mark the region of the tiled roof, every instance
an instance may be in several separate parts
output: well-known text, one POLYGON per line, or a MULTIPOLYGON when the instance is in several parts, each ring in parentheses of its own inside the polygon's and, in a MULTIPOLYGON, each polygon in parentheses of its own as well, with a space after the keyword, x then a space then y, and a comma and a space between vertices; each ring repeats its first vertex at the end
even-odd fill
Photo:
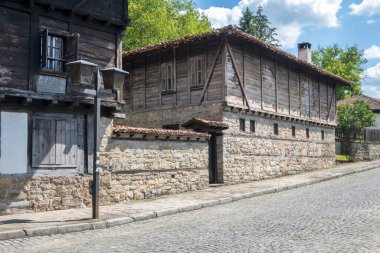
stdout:
POLYGON ((210 135, 205 133, 201 133, 188 130, 172 130, 166 129, 148 128, 144 128, 132 127, 120 125, 114 125, 113 128, 113 133, 117 134, 124 133, 132 134, 153 135, 159 135, 174 136, 178 136, 199 137, 209 137, 210 135))
POLYGON ((223 129, 227 129, 229 127, 227 123, 220 121, 214 121, 205 119, 197 118, 196 117, 182 124, 183 127, 186 127, 192 124, 195 124, 207 127, 223 129))
POLYGON ((363 95, 356 95, 348 99, 338 101, 338 104, 352 104, 356 101, 360 100, 364 100, 366 102, 370 105, 371 110, 378 112, 380 112, 380 99, 375 98, 363 95))
POLYGON ((214 37, 218 37, 223 35, 236 37, 247 41, 251 43, 259 46, 272 53, 285 59, 297 65, 302 66, 317 73, 321 75, 335 80, 341 85, 351 86, 350 82, 340 77, 322 69, 306 61, 302 60, 297 57, 278 48, 249 34, 243 32, 237 28, 230 25, 201 34, 188 36, 178 39, 161 43, 154 45, 133 50, 129 51, 123 53, 123 57, 133 56, 134 55, 151 52, 157 50, 171 47, 202 40, 214 37))

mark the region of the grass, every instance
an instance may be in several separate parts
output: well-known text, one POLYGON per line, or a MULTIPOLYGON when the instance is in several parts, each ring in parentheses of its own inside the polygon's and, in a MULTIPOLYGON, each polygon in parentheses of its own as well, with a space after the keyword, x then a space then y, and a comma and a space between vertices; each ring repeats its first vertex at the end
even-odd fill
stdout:
POLYGON ((336 160, 340 162, 352 162, 353 160, 353 158, 349 155, 336 155, 336 160))

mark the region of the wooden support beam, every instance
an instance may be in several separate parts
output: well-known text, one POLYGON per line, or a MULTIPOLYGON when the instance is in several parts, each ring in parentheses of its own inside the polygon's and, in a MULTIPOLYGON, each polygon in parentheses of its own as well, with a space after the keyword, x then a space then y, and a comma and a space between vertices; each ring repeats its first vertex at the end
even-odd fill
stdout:
POLYGON ((30 97, 24 97, 24 100, 22 104, 25 105, 30 105, 31 104, 33 99, 30 97))
MULTIPOLYGON (((327 105, 327 109, 328 111, 329 103, 329 87, 327 82, 326 85, 327 93, 326 91, 327 95, 326 100, 327 105)), ((328 117, 327 116, 326 121, 328 121, 328 117)), ((326 113, 328 113, 327 110, 326 113)))
POLYGON ((288 82, 287 81, 288 89, 288 98, 289 112, 289 116, 291 113, 291 99, 290 84, 290 68, 288 64, 287 69, 287 76, 288 80, 287 78, 288 82))
POLYGON ((299 116, 303 115, 302 114, 301 110, 302 108, 302 103, 301 88, 301 81, 300 72, 298 71, 297 70, 298 74, 298 85, 299 83, 298 87, 299 103, 299 116))
POLYGON ((319 120, 321 120, 321 93, 320 82, 320 78, 318 75, 318 89, 319 105, 319 120))
POLYGON ((147 70, 146 65, 146 55, 144 55, 144 78, 143 93, 144 97, 143 104, 143 108, 145 111, 146 107, 146 84, 147 86, 146 78, 146 74, 147 70))
MULTIPOLYGON (((208 40, 204 45, 204 49, 203 47, 205 58, 202 62, 202 64, 206 64, 204 65, 206 66, 202 67, 203 72, 203 76, 202 79, 205 80, 206 80, 207 76, 208 57, 208 42, 209 44, 208 40)), ((208 97, 209 93, 210 92, 206 91, 205 98, 206 103, 208 101, 208 97)))
POLYGON ((131 112, 133 112, 133 108, 134 94, 134 86, 133 77, 134 79, 133 73, 134 69, 133 62, 133 58, 131 61, 131 69, 130 73, 131 83, 131 112))
POLYGON ((334 84, 333 90, 331 96, 330 103, 328 111, 327 120, 329 121, 331 111, 332 105, 332 104, 335 94, 336 85, 334 84))
POLYGON ((159 103, 161 109, 162 107, 162 75, 161 71, 162 59, 162 49, 160 49, 159 54, 159 62, 158 66, 159 70, 159 103))
MULTIPOLYGON (((188 103, 190 106, 191 102, 191 66, 190 57, 191 45, 189 44, 187 48, 187 51, 186 56, 188 65, 187 70, 187 74, 188 89, 187 94, 188 92, 188 103)), ((207 72, 207 69, 206 70, 207 72)))
POLYGON ((308 82, 308 89, 309 105, 309 118, 311 118, 311 96, 310 81, 310 74, 308 74, 308 80, 307 78, 308 82))
POLYGON ((261 108, 263 111, 264 107, 263 92, 263 73, 262 60, 261 49, 259 53, 260 69, 260 78, 261 94, 261 108))
POLYGON ((211 80, 211 78, 215 69, 216 64, 220 54, 221 50, 223 46, 226 42, 226 39, 224 38, 219 45, 219 46, 217 50, 213 64, 211 69, 208 75, 208 77, 204 86, 199 103, 200 104, 202 103, 207 89, 208 89, 209 84, 211 80))
POLYGON ((58 104, 58 100, 57 99, 53 99, 53 100, 48 101, 47 106, 49 106, 50 107, 58 104))
MULTIPOLYGON (((173 49, 173 88, 175 92, 177 89, 177 79, 176 62, 176 47, 173 46, 172 51, 173 49)), ((177 95, 176 91, 173 95, 173 103, 176 107, 177 103, 177 95)))
MULTIPOLYGON (((245 49, 244 44, 243 42, 241 47, 242 51, 242 64, 243 70, 242 79, 243 85, 242 83, 243 89, 245 89, 246 85, 246 79, 245 72, 246 74, 245 67, 245 49)), ((245 102, 244 99, 243 102, 245 102)), ((248 102, 247 103, 248 105, 248 102)))
POLYGON ((277 71, 278 73, 277 68, 277 61, 275 57, 274 60, 274 68, 275 76, 274 74, 275 82, 275 100, 276 104, 275 111, 278 112, 278 82, 277 71))
POLYGON ((236 65, 236 62, 233 53, 229 44, 228 40, 226 40, 226 45, 231 58, 232 64, 235 70, 236 74, 237 75, 239 84, 243 94, 245 100, 247 104, 247 107, 250 109, 249 103, 242 80, 241 79, 239 71, 236 65))

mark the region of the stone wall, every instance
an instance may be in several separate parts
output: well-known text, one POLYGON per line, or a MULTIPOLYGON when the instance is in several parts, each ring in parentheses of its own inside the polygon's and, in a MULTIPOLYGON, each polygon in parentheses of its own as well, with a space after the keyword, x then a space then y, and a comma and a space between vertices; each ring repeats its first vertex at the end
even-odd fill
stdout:
MULTIPOLYGON (((147 199, 164 195, 202 189, 208 186, 208 143, 206 139, 200 140, 177 140, 174 135, 173 139, 160 139, 156 140, 140 139, 123 139, 103 138, 101 143, 100 162, 102 168, 100 184, 100 205, 115 204, 130 200, 147 199)), ((92 175, 87 175, 37 176, 30 175, 7 178, 0 178, 0 215, 27 212, 36 212, 85 207, 91 207, 90 183, 91 185, 92 175)))
POLYGON ((380 157, 380 143, 358 142, 340 142, 340 153, 344 155, 350 155, 353 159, 355 161, 370 160, 379 159, 380 157))
POLYGON ((108 197, 107 203, 119 202, 119 197, 121 200, 134 199, 142 199, 155 197, 163 195, 202 189, 208 186, 208 141, 158 140, 110 139, 106 149, 100 156, 100 161, 104 170, 113 172, 104 178, 106 186, 101 194, 108 197))
POLYGON ((333 128, 311 126, 303 123, 293 123, 282 120, 266 118, 251 115, 228 112, 224 112, 224 122, 228 123, 230 127, 223 135, 223 156, 224 182, 227 184, 233 184, 252 181, 299 173, 316 169, 321 169, 330 167, 335 164, 335 137, 333 128), (239 119, 245 119, 245 131, 240 131, 240 126, 239 119), (255 122, 255 132, 251 132, 250 125, 251 120, 255 122), (274 123, 278 124, 278 135, 274 134, 274 123), (295 126, 295 137, 292 136, 292 126, 295 126), (309 128, 309 138, 306 137, 306 128, 309 128), (322 140, 322 135, 321 131, 324 131, 324 140, 322 140))

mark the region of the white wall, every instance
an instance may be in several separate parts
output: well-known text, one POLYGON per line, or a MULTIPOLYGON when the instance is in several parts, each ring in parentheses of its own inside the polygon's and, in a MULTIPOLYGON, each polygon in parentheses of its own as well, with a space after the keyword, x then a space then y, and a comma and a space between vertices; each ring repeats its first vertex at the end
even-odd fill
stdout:
POLYGON ((380 113, 375 113, 376 117, 376 125, 372 127, 367 127, 370 129, 380 129, 380 113))
POLYGON ((0 136, 1 140, 0 153, 0 174, 10 174, 27 173, 27 154, 28 132, 28 114, 23 112, 8 112, 2 111, 0 117, 0 136))

